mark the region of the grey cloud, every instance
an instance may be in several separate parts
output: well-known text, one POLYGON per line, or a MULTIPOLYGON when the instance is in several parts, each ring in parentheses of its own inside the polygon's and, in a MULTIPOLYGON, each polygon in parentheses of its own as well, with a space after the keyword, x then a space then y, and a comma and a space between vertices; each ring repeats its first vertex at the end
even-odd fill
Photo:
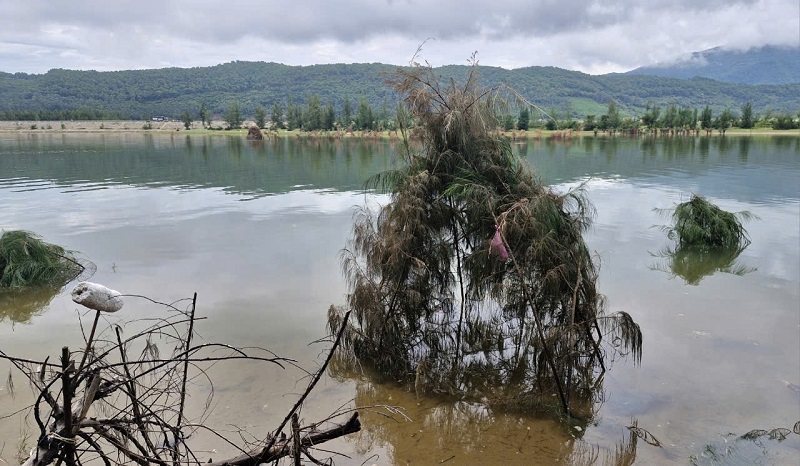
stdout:
MULTIPOLYGON (((165 1, 144 0, 90 1, 0 0, 0 70, 16 71, 22 67, 39 71, 55 67, 142 67, 205 64, 217 58, 285 61, 294 65, 316 60, 405 62, 416 46, 430 36, 437 40, 427 48, 453 51, 463 47, 479 49, 484 57, 501 56, 504 66, 551 65, 589 70, 629 68, 718 45, 757 46, 769 42, 783 43, 800 40, 800 6, 796 0, 623 0, 614 1, 586 0, 392 0, 380 2, 368 0, 271 2, 187 0, 165 1), (25 44, 34 55, 22 56, 19 47, 11 44, 25 44), (399 58, 395 48, 410 48, 399 58), (252 51, 242 51, 250 43, 252 51)), ((443 59, 450 63, 461 63, 471 49, 443 59)))
POLYGON ((602 1, 568 0, 498 0, 490 2, 473 0, 453 1, 430 0, 378 2, 366 0, 351 0, 336 2, 301 0, 278 6, 274 3, 230 0, 224 2, 194 1, 168 1, 59 2, 25 1, 2 1, 4 12, 9 4, 17 20, 30 25, 32 30, 52 23, 112 31, 120 27, 135 25, 144 31, 163 34, 173 34, 201 41, 231 41, 250 36, 272 40, 308 42, 324 38, 350 42, 388 33, 411 35, 428 34, 444 40, 474 35, 489 30, 493 38, 505 38, 515 34, 532 36, 584 29, 594 29, 626 21, 637 11, 646 11, 655 16, 670 13, 686 15, 738 5, 750 6, 755 0, 710 0, 702 2, 686 0, 644 2, 637 0, 618 1, 610 4, 602 1))

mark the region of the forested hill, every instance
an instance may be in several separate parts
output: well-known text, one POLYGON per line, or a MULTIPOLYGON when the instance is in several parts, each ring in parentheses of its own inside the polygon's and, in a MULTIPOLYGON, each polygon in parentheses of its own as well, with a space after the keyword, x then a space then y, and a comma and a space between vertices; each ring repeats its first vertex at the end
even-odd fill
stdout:
POLYGON ((745 51, 726 50, 718 47, 700 52, 696 52, 676 62, 672 63, 639 68, 629 72, 629 74, 646 75, 687 79, 694 77, 704 77, 720 81, 750 84, 781 84, 800 83, 800 47, 765 46, 745 51))
MULTIPOLYGON (((397 99, 386 82, 385 73, 393 71, 395 66, 380 64, 339 64, 306 66, 302 67, 260 62, 234 62, 211 67, 181 68, 104 72, 55 69, 44 74, 0 73, 0 119, 75 119, 107 117, 140 119, 160 115, 176 118, 185 111, 196 114, 203 102, 212 113, 221 114, 233 103, 237 103, 245 116, 252 115, 258 106, 269 111, 275 103, 285 108, 290 99, 296 105, 305 103, 310 96, 318 95, 323 104, 332 103, 340 112, 346 100, 353 105, 363 96, 375 109, 393 109, 397 99)), ((555 110, 561 115, 603 114, 612 98, 623 113, 641 114, 648 103, 697 107, 710 105, 716 112, 725 108, 738 109, 749 100, 757 113, 768 109, 795 114, 800 108, 800 84, 770 85, 753 85, 725 83, 699 78, 689 80, 622 74, 594 76, 552 67, 533 67, 510 70, 493 67, 481 67, 481 81, 484 87, 507 83, 530 101, 547 110, 555 110)), ((464 79, 468 72, 468 67, 454 65, 438 68, 437 72, 446 78, 464 79)))

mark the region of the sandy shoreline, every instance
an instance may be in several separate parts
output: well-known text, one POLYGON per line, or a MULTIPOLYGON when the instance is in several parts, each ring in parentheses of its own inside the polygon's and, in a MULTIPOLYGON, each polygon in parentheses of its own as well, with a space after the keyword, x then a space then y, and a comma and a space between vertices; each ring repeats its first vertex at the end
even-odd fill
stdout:
MULTIPOLYGON (((177 121, 110 120, 94 120, 90 121, 0 121, 0 133, 16 132, 23 133, 76 133, 129 132, 179 132, 186 131, 183 122, 177 121)), ((783 135, 800 136, 800 130, 787 130, 777 131, 762 128, 750 130, 732 128, 727 131, 726 135, 736 136, 747 135, 783 135)), ((236 134, 247 131, 243 129, 236 131, 213 131, 202 128, 201 121, 194 121, 190 133, 221 134, 236 134)), ((547 131, 529 130, 524 136, 529 138, 546 137, 550 136, 554 131, 547 131)), ((571 132, 571 136, 593 136, 594 132, 588 131, 571 132)), ((217 128, 224 128, 227 124, 223 121, 213 121, 211 126, 217 128)), ((521 137, 521 133, 513 130, 505 135, 521 137)), ((241 128, 248 128, 254 122, 245 120, 241 128)), ((608 137, 607 134, 600 133, 597 137, 608 137)), ((716 130, 712 135, 717 136, 716 130)), ((701 131, 701 135, 706 134, 701 131)))
MULTIPOLYGON (((82 121, 0 121, 0 132, 102 132, 107 131, 111 132, 144 131, 148 122, 151 127, 148 131, 185 131, 183 122, 178 121, 110 120, 100 120, 82 121)), ((201 128, 200 121, 194 123, 194 128, 201 128)), ((223 126, 224 122, 215 122, 213 126, 223 126)))

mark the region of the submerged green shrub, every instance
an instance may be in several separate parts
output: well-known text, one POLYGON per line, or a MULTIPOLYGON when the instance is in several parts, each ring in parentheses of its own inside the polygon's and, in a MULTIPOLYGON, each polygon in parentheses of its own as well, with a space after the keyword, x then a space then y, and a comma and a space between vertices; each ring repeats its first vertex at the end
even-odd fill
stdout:
POLYGON ((0 289, 21 288, 36 286, 43 287, 62 286, 82 273, 86 268, 76 258, 73 252, 56 245, 45 242, 37 235, 27 231, 16 230, 12 231, 4 231, 0 239, 0 289))
POLYGON ((699 195, 693 195, 689 201, 679 204, 674 209, 655 209, 673 220, 673 225, 665 225, 660 228, 667 232, 668 237, 678 243, 673 247, 668 247, 654 255, 668 259, 666 265, 660 264, 653 268, 664 271, 683 278, 689 285, 697 285, 704 277, 720 272, 743 275, 756 269, 738 264, 737 258, 750 242, 746 231, 742 225, 742 221, 757 217, 746 211, 732 213, 723 210, 699 195))
POLYGON ((745 248, 750 242, 746 232, 741 221, 751 219, 753 215, 745 211, 734 213, 728 212, 721 209, 701 196, 693 194, 690 200, 676 206, 671 215, 674 222, 674 226, 666 228, 669 238, 677 240, 680 247, 695 246, 721 248, 745 248))

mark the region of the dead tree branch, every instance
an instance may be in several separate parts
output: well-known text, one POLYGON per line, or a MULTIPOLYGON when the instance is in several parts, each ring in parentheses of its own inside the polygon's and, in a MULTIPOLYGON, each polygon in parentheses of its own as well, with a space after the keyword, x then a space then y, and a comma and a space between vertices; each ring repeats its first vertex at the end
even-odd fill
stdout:
MULTIPOLYGON (((195 321, 196 293, 186 311, 147 298, 148 302, 167 306, 172 313, 171 317, 160 319, 132 337, 123 340, 121 326, 114 326, 112 340, 102 335, 108 330, 98 331, 99 314, 107 304, 103 297, 114 299, 114 313, 122 307, 121 294, 100 285, 80 283, 84 299, 87 292, 95 293, 96 311, 93 325, 82 351, 71 353, 67 347, 62 348, 60 365, 10 356, 0 350, 0 359, 8 359, 31 381, 37 396, 32 409, 39 431, 37 442, 23 466, 44 466, 55 463, 76 466, 99 460, 106 466, 129 464, 169 466, 201 463, 186 441, 197 426, 187 422, 186 403, 188 372, 195 369, 207 377, 204 367, 218 362, 242 359, 284 367, 283 362, 294 365, 294 361, 259 348, 242 349, 219 343, 191 344, 195 321), (155 339, 171 341, 171 354, 162 357, 160 350, 151 342, 155 339), (221 348, 230 351, 226 356, 206 356, 200 353, 221 348), (104 415, 87 419, 90 408, 101 401, 105 407, 94 411, 104 415), (144 349, 138 357, 130 355, 131 346, 143 345, 144 349)), ((307 388, 277 428, 271 431, 256 449, 239 447, 209 427, 203 426, 243 453, 233 458, 209 463, 215 465, 243 466, 276 461, 291 455, 297 465, 302 454, 312 459, 308 450, 322 443, 361 430, 357 412, 353 412, 346 421, 323 430, 318 429, 319 423, 300 427, 298 414, 304 402, 324 373, 341 340, 346 316, 324 363, 317 371, 307 388), (290 419, 294 421, 288 438, 282 431, 290 419)))

